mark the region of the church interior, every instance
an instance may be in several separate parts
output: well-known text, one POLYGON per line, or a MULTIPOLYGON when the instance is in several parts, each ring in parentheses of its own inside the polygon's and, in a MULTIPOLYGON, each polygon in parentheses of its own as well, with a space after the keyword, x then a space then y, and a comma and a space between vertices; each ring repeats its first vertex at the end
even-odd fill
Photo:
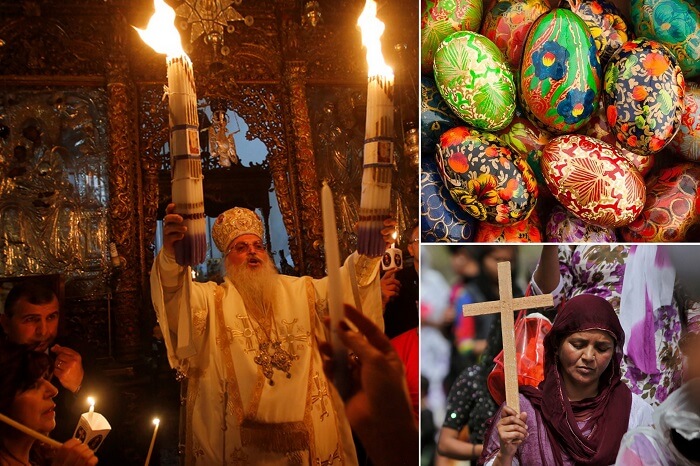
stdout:
MULTIPOLYGON (((80 349, 86 366, 107 389, 104 395, 80 392, 75 401, 87 411, 86 395, 96 397, 95 409, 109 419, 112 429, 99 464, 143 464, 153 433, 152 417, 162 421, 151 464, 179 464, 180 380, 168 364, 150 299, 149 273, 160 242, 160 220, 172 199, 165 55, 157 54, 142 41, 134 27, 144 28, 153 12, 153 0, 0 0, 0 281, 4 293, 18 280, 37 275, 58 291, 61 311, 59 337, 80 349)), ((174 9, 182 43, 193 64, 197 95, 205 213, 210 221, 234 205, 255 209, 264 218, 267 247, 282 273, 322 277, 325 269, 320 194, 321 182, 326 180, 334 191, 341 257, 356 248, 367 97, 367 65, 357 22, 364 0, 167 0, 174 9)), ((377 15, 387 26, 382 40, 384 56, 395 72, 392 212, 398 223, 398 246, 405 246, 418 212, 418 7, 412 2, 379 1, 377 15)), ((216 280, 221 254, 211 245, 204 265, 194 270, 197 280, 216 280)))

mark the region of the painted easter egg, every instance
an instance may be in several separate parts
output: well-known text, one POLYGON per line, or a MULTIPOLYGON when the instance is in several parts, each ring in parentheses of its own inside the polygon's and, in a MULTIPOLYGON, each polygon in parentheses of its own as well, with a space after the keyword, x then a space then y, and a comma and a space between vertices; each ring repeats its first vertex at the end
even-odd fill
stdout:
POLYGON ((481 30, 481 34, 488 38, 501 50, 509 65, 514 69, 519 67, 522 55, 522 49, 529 29, 533 22, 542 14, 547 12, 551 9, 545 0, 499 0, 486 12, 481 30))
POLYGON ((576 2, 569 2, 571 10, 579 16, 587 25, 596 45, 600 62, 605 64, 613 54, 619 47, 630 39, 628 27, 621 13, 615 5, 605 0, 584 0, 576 2))
POLYGON ((496 136, 486 133, 481 134, 466 127, 457 127, 446 132, 441 137, 436 156, 438 169, 445 185, 453 198, 466 212, 480 220, 502 225, 510 225, 526 218, 535 206, 538 191, 534 173, 523 159, 509 148, 496 136))
POLYGON ((685 86, 683 75, 675 59, 668 49, 658 42, 641 38, 627 42, 611 57, 606 68, 603 97, 607 120, 611 131, 622 146, 633 152, 644 155, 656 153, 665 147, 678 131, 683 110, 683 98, 685 86))
POLYGON ((661 242, 696 241, 700 240, 700 166, 688 162, 661 170, 647 181, 647 193, 645 206, 640 216, 621 231, 624 240, 632 242, 661 242))
POLYGON ((423 0, 423 12, 421 18, 421 67, 423 73, 431 73, 433 69, 434 54, 440 44, 446 37, 455 32, 467 30, 472 31, 478 31, 482 20, 482 0, 423 0))
POLYGON ((540 229, 540 223, 535 209, 527 219, 515 223, 511 225, 496 225, 486 222, 480 222, 477 227, 475 242, 492 243, 512 243, 517 242, 521 243, 538 242, 542 242, 542 235, 540 229))
POLYGON ((447 103, 458 116, 468 124, 476 128, 493 131, 506 127, 513 117, 515 106, 515 88, 512 73, 505 63, 501 52, 491 41, 479 34, 467 31, 452 34, 441 43, 436 52, 434 70, 436 83, 441 94, 447 103))
POLYGON ((421 152, 423 156, 434 156, 435 151, 440 135, 447 130, 463 124, 460 119, 456 116, 445 102, 438 90, 432 77, 424 75, 421 78, 421 152))
POLYGON ((607 118, 604 105, 600 105, 599 109, 592 117, 585 129, 584 134, 600 140, 613 146, 638 170, 643 177, 650 171, 654 164, 655 158, 655 154, 641 154, 629 151, 624 147, 621 144, 611 132, 607 122, 607 118))
POLYGON ((700 162, 700 86, 688 81, 683 101, 684 111, 681 118, 681 122, 679 131, 669 144, 669 148, 687 160, 693 162, 700 162))
POLYGON ((544 149, 542 159, 542 168, 548 187, 559 202, 578 217, 597 226, 613 228, 629 224, 642 212, 645 196, 645 187, 643 178, 635 168, 613 147, 601 141, 582 135, 565 135, 553 139, 544 149))
POLYGON ((584 242, 607 243, 617 241, 615 230, 611 228, 601 227, 588 223, 579 218, 562 206, 557 204, 553 207, 545 228, 545 234, 547 242, 562 243, 575 243, 584 242))
POLYGON ((631 15, 632 25, 637 36, 656 40, 664 44, 673 54, 677 60, 686 78, 691 78, 700 75, 700 6, 697 1, 675 0, 632 0, 631 15))
POLYGON ((552 133, 559 134, 574 132, 585 125, 597 108, 602 72, 594 41, 583 20, 571 11, 563 9, 555 9, 543 15, 533 23, 524 46, 520 77, 520 103, 528 112, 528 116, 537 124, 542 125, 552 133))
POLYGON ((431 157, 423 157, 421 164, 421 238, 423 242, 465 242, 472 241, 474 237, 476 220, 468 214, 452 199, 439 174, 435 160, 431 157))

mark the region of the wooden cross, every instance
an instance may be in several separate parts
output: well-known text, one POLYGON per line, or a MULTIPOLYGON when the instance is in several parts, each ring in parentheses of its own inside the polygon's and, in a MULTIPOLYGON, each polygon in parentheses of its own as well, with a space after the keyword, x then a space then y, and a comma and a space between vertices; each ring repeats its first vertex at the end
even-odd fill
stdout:
POLYGON ((513 314, 515 310, 549 307, 553 306, 553 297, 549 294, 518 298, 513 298, 512 294, 511 271, 510 262, 498 262, 499 301, 470 304, 463 306, 463 316, 473 316, 496 313, 501 313, 501 328, 503 339, 505 385, 506 389, 506 404, 518 413, 520 412, 518 389, 518 381, 513 314))

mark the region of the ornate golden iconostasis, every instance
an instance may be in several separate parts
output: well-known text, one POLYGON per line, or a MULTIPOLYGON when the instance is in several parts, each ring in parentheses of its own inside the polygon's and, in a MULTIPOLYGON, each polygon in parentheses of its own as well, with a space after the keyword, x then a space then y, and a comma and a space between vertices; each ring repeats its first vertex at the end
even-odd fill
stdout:
MULTIPOLYGON (((169 198, 167 172, 168 117, 162 89, 166 81, 165 59, 144 44, 132 26, 144 27, 153 11, 152 0, 0 1, 0 277, 60 274, 65 284, 64 321, 68 335, 79 335, 112 372, 137 387, 148 380, 139 378, 138 368, 150 354, 151 329, 155 322, 148 291, 148 276, 154 253, 157 220, 169 198), (110 259, 110 242, 114 244, 120 258, 110 259)), ((323 179, 328 179, 335 193, 342 254, 355 248, 354 228, 359 201, 366 104, 366 62, 356 21, 364 5, 364 0, 311 1, 277 0, 246 0, 198 3, 228 5, 253 22, 235 21, 223 30, 215 48, 207 34, 198 35, 179 8, 178 24, 194 66, 198 97, 203 107, 221 106, 240 117, 249 128, 245 138, 262 140, 268 153, 262 165, 225 167, 204 153, 206 210, 210 218, 235 204, 265 209, 268 190, 274 190, 288 238, 294 273, 322 276, 324 267, 319 189, 323 179)), ((396 163, 393 197, 401 231, 417 220, 417 155, 417 143, 405 144, 411 125, 417 126, 418 111, 417 90, 418 8, 414 1, 379 1, 378 17, 385 22, 384 55, 396 74, 396 163)), ((183 6, 184 1, 170 0, 171 7, 183 6)), ((138 405, 132 389, 131 407, 138 405)))

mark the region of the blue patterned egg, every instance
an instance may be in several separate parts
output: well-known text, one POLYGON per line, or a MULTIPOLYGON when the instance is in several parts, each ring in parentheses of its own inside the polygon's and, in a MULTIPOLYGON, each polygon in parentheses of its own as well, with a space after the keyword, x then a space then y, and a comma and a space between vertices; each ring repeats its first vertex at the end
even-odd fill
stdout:
POLYGON ((435 54, 434 67, 435 80, 442 96, 455 113, 470 126, 490 131, 501 129, 509 124, 514 114, 516 91, 512 73, 507 65, 501 52, 490 40, 480 34, 466 31, 452 34, 441 43, 435 54))
POLYGON ((535 206, 538 192, 535 176, 528 164, 515 152, 510 149, 495 135, 480 132, 464 127, 456 127, 441 135, 436 157, 439 172, 453 199, 469 214, 480 220, 499 225, 510 225, 528 217, 535 206))
POLYGON ((468 214, 452 199, 439 174, 436 162, 432 157, 423 157, 421 163, 421 241, 426 242, 468 242, 474 239, 476 220, 468 214))
POLYGON ((525 43, 520 73, 520 103, 533 122, 553 133, 558 134, 575 132, 586 124, 597 108, 600 89, 602 72, 595 44, 588 28, 581 18, 571 11, 562 9, 555 9, 539 17, 533 24, 525 43))
POLYGON ((697 1, 677 0, 632 0, 631 18, 634 29, 637 36, 657 40, 666 46, 676 58, 686 78, 691 78, 700 75, 700 6, 697 1))
POLYGON ((441 134, 450 129, 463 124, 459 118, 455 115, 440 94, 433 78, 424 74, 421 78, 421 152, 424 157, 428 156, 433 157, 441 134))
POLYGON ((683 112, 683 100, 685 85, 683 74, 673 54, 661 43, 644 38, 640 38, 626 43, 611 57, 605 71, 603 99, 608 125, 612 133, 625 149, 638 154, 645 155, 657 153, 671 141, 679 129, 681 116, 683 112))
POLYGON ((631 33, 621 13, 615 5, 605 0, 580 0, 570 5, 572 11, 582 18, 588 27, 595 42, 599 58, 602 63, 606 63, 615 51, 624 43, 631 39, 630 34, 631 33))

